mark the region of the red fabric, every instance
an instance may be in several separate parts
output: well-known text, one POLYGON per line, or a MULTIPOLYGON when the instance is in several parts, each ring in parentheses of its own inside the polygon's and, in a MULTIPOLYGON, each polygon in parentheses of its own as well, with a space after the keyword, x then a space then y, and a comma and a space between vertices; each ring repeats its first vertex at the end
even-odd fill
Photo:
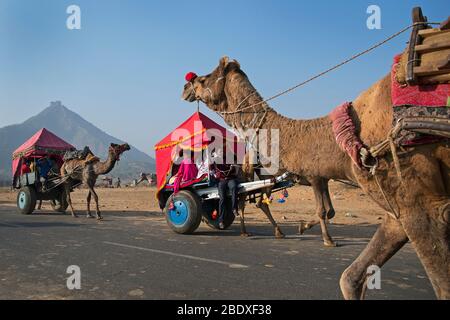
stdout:
POLYGON ((351 103, 347 102, 342 105, 336 108, 331 112, 329 116, 332 122, 332 129, 335 136, 336 141, 340 148, 350 156, 352 160, 357 166, 361 168, 361 162, 359 154, 360 149, 364 146, 360 139, 356 135, 356 129, 352 119, 349 113, 349 108, 351 107, 351 103))
POLYGON ((191 82, 192 81, 196 78, 197 78, 197 76, 194 72, 190 72, 186 74, 185 78, 187 82, 191 82))
POLYGON ((19 174, 19 167, 21 159, 32 156, 53 155, 66 151, 75 149, 72 145, 66 142, 51 132, 44 128, 40 130, 30 138, 13 152, 12 170, 13 176, 13 182, 19 174))
POLYGON ((23 175, 27 173, 30 173, 31 171, 29 167, 26 163, 23 163, 21 167, 21 174, 23 175))
MULTIPOLYGON (((220 133, 226 140, 230 147, 235 151, 239 148, 245 151, 245 145, 237 142, 237 137, 232 133, 209 118, 200 112, 196 112, 184 122, 163 139, 155 145, 156 173, 158 192, 163 189, 169 177, 172 173, 171 170, 173 161, 176 155, 176 151, 179 148, 197 151, 200 151, 215 142, 215 132, 209 129, 215 129, 217 134, 220 133)), ((221 141, 221 145, 225 142, 221 141)))
POLYGON ((198 169, 196 165, 189 159, 184 159, 181 163, 174 182, 174 194, 178 193, 180 188, 180 185, 195 179, 197 177, 198 173, 198 169))
POLYGON ((403 87, 396 81, 396 66, 400 61, 402 55, 397 55, 394 59, 394 63, 391 72, 391 90, 392 102, 394 107, 406 105, 411 106, 438 107, 446 107, 448 98, 450 97, 450 84, 424 85, 405 86, 403 87))

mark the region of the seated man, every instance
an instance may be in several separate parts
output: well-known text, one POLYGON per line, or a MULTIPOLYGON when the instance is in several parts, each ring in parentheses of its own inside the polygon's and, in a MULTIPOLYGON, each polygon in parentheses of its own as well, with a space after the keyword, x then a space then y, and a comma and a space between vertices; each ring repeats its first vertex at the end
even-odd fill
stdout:
POLYGON ((227 190, 231 191, 231 201, 232 211, 235 216, 239 216, 238 209, 238 167, 235 165, 217 164, 214 162, 211 166, 211 170, 213 173, 214 178, 218 181, 219 198, 219 228, 224 230, 224 220, 226 212, 226 206, 227 190))
POLYGON ((44 191, 46 188, 46 184, 50 170, 52 169, 53 164, 51 160, 46 156, 45 156, 38 160, 37 165, 38 172, 40 181, 41 181, 44 191))

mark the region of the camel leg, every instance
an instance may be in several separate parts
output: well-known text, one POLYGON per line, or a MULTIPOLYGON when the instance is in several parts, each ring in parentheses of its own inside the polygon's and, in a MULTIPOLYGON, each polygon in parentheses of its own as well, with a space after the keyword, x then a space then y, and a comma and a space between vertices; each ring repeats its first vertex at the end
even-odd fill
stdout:
POLYGON ((101 215, 99 207, 98 196, 95 191, 93 187, 94 186, 88 186, 91 194, 93 195, 95 203, 96 203, 96 216, 97 220, 101 220, 103 219, 101 215))
POLYGON ((39 200, 39 204, 38 205, 37 210, 41 210, 42 204, 42 200, 39 200))
POLYGON ((425 198, 423 202, 423 207, 428 206, 424 211, 414 208, 414 212, 409 212, 403 216, 401 220, 403 227, 411 242, 418 256, 421 261, 428 276, 438 299, 450 300, 450 225, 447 220, 450 215, 450 199, 443 202, 434 203, 430 200, 426 202, 425 198))
POLYGON ((303 235, 305 231, 306 231, 312 228, 316 225, 320 224, 320 221, 316 220, 312 220, 312 221, 305 222, 307 221, 301 221, 300 223, 299 230, 299 234, 303 235))
POLYGON ((269 207, 267 204, 262 202, 262 197, 261 197, 258 203, 258 207, 262 210, 269 220, 274 227, 274 230, 275 236, 277 239, 281 239, 285 237, 285 236, 277 224, 272 215, 269 207))
POLYGON ((77 218, 77 216, 74 210, 72 203, 71 197, 69 184, 67 183, 65 184, 64 184, 66 196, 67 197, 67 201, 70 207, 72 216, 75 218, 77 218))
POLYGON ((327 179, 322 179, 322 188, 323 198, 323 202, 325 209, 326 215, 326 219, 327 221, 332 219, 335 215, 335 211, 333 206, 332 203, 329 191, 329 180, 327 179))
POLYGON ((87 197, 87 218, 93 218, 92 214, 91 213, 90 207, 91 197, 91 192, 89 189, 87 197))
POLYGON ((241 236, 244 237, 248 237, 252 235, 246 231, 245 222, 244 216, 245 206, 242 206, 241 210, 240 221, 241 236))
POLYGON ((367 270, 371 265, 375 265, 380 268, 399 250, 408 242, 408 238, 405 233, 400 223, 392 218, 387 214, 385 219, 379 227, 369 243, 359 256, 343 273, 340 280, 340 287, 345 299, 350 299, 354 300, 364 298, 367 275, 367 270))
POLYGON ((328 185, 327 187, 328 182, 327 180, 319 178, 315 179, 311 179, 310 183, 311 182, 316 200, 316 214, 318 215, 321 228, 324 245, 328 247, 336 247, 337 245, 332 239, 328 232, 327 223, 327 219, 328 215, 334 216, 334 210, 331 204, 331 200, 329 198, 328 185))

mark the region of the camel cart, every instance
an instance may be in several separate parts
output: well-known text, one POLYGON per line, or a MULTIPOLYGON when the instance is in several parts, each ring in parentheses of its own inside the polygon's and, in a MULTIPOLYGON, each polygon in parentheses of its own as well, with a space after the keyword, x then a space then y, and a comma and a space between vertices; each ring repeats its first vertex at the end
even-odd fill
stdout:
POLYGON ((65 212, 68 206, 63 185, 63 180, 59 175, 59 170, 54 170, 62 165, 64 152, 76 150, 74 147, 46 129, 44 127, 13 152, 12 158, 13 188, 18 189, 17 200, 17 207, 19 212, 23 214, 32 214, 36 207, 36 202, 44 200, 50 201, 53 210, 57 212, 65 212), (39 161, 46 158, 49 159, 54 163, 53 174, 49 174, 45 182, 41 181, 38 165, 39 161))
MULTIPOLYGON (((237 154, 241 147, 245 150, 245 146, 237 142, 237 138, 227 130, 199 112, 197 112, 155 146, 156 159, 157 183, 158 188, 157 197, 159 204, 165 215, 167 223, 174 232, 182 234, 191 234, 197 229, 202 221, 214 229, 219 229, 218 214, 219 194, 217 185, 208 170, 203 174, 199 174, 198 178, 181 184, 179 192, 174 195, 173 177, 177 172, 176 160, 179 150, 190 150, 194 158, 199 153, 207 154, 212 147, 214 140, 216 148, 218 139, 223 138, 222 148, 232 150, 237 154), (180 138, 176 130, 183 132, 184 137, 180 138), (212 137, 211 134, 219 134, 220 137, 212 137)), ((272 179, 241 183, 238 186, 239 198, 248 201, 252 201, 261 196, 266 188, 270 188, 273 193, 294 186, 287 173, 272 179)), ((225 229, 231 226, 236 216, 231 211, 231 197, 229 196, 226 202, 227 210, 223 221, 225 229)))

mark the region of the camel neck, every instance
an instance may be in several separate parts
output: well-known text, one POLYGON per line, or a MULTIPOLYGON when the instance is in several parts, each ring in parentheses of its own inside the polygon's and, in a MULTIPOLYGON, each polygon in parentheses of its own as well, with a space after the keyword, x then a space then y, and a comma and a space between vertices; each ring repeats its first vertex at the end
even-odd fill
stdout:
POLYGON ((243 111, 230 114, 224 114, 224 121, 230 126, 239 130, 256 129, 265 129, 280 128, 279 126, 289 123, 296 122, 298 125, 303 123, 306 124, 317 123, 317 120, 308 120, 292 119, 284 116, 278 113, 267 104, 262 97, 244 75, 242 75, 242 79, 237 78, 225 87, 225 93, 227 97, 228 105, 228 111, 238 111, 235 109, 243 110, 243 111), (239 91, 235 89, 239 87, 239 91))
MULTIPOLYGON (((339 150, 334 138, 331 128, 331 122, 327 116, 309 120, 291 119, 280 114, 270 107, 256 91, 244 75, 242 79, 234 78, 235 82, 231 81, 228 87, 226 85, 225 92, 229 106, 229 110, 233 110, 246 98, 246 103, 242 104, 241 108, 256 104, 254 111, 252 108, 245 110, 250 112, 225 115, 224 119, 227 124, 242 131, 249 129, 259 129, 278 130, 280 162, 280 168, 293 172, 301 173, 306 176, 314 175, 329 176, 328 172, 340 172, 335 174, 341 178, 345 177, 340 168, 334 168, 333 161, 329 161, 329 153, 334 154, 341 158, 344 154, 339 150), (325 168, 324 172, 318 172, 325 168), (325 164, 317 166, 323 162, 325 164), (295 142, 295 148, 292 146, 295 142), (295 161, 290 160, 292 157, 295 161), (258 121, 261 121, 260 126, 258 121)), ((274 132, 270 132, 266 141, 259 140, 258 145, 263 144, 270 146, 274 144, 271 137, 274 132)))
POLYGON ((98 162, 98 163, 94 165, 94 170, 97 175, 102 175, 107 174, 110 172, 111 172, 115 165, 116 161, 114 156, 110 151, 108 154, 108 158, 106 161, 102 162, 98 162))

